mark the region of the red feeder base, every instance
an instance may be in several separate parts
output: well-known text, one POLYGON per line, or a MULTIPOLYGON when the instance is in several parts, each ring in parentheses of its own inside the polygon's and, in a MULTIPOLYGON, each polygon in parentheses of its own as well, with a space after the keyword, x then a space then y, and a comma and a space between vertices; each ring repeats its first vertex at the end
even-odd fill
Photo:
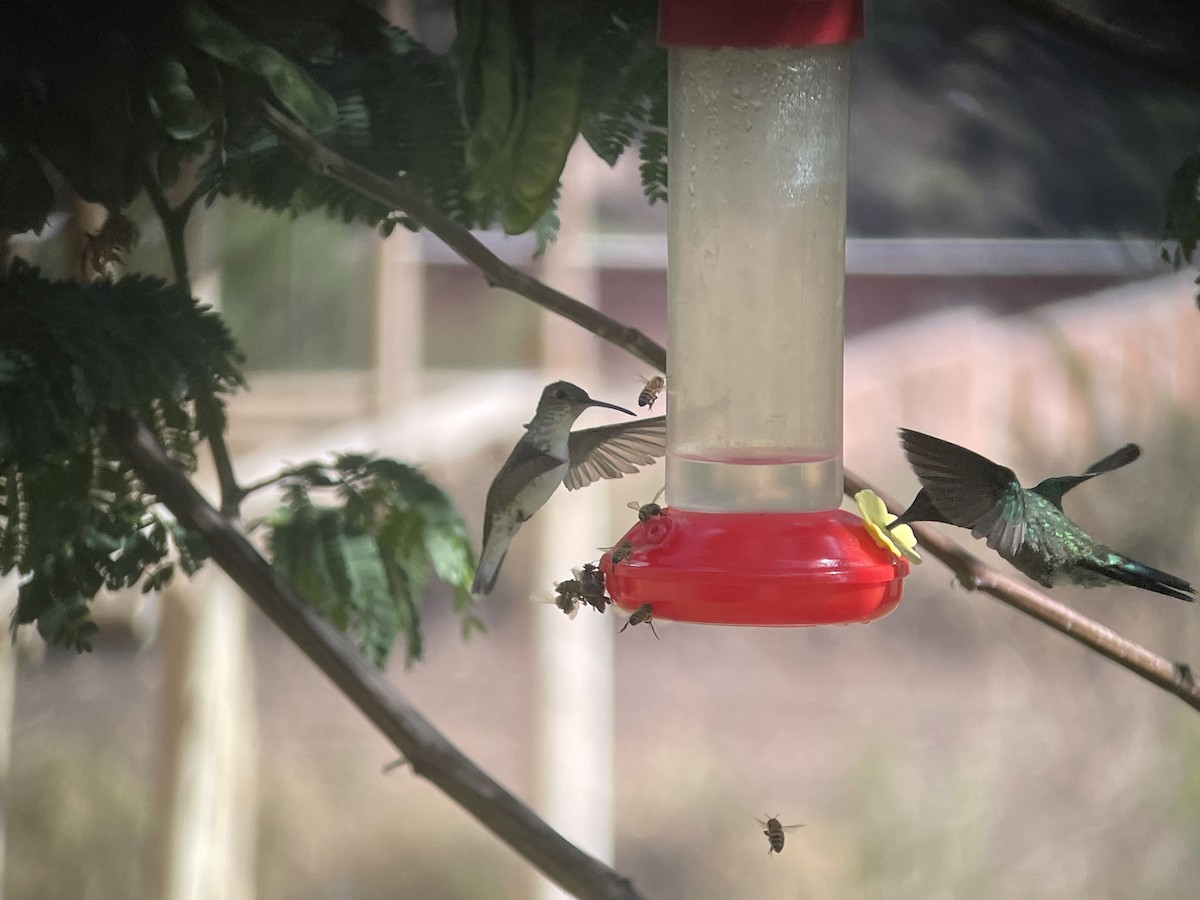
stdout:
POLYGON ((627 558, 614 566, 609 552, 600 560, 609 594, 616 605, 629 612, 648 602, 655 618, 711 624, 766 626, 800 626, 868 622, 890 613, 901 601, 902 579, 911 570, 908 563, 875 544, 858 517, 842 510, 811 513, 706 513, 667 509, 663 515, 635 525, 622 539, 632 542, 633 550, 627 558))

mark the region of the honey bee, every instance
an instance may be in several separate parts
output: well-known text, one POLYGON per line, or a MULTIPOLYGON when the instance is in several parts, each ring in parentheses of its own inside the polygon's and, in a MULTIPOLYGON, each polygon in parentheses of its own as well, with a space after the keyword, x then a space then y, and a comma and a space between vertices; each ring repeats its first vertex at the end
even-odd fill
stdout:
POLYGON ((619 631, 620 634, 629 627, 644 623, 648 624, 656 639, 659 639, 653 623, 652 610, 651 604, 647 603, 642 605, 630 615, 629 619, 619 631))
POLYGON ((554 604, 572 619, 577 615, 581 602, 584 598, 583 592, 584 588, 580 581, 576 579, 569 579, 556 583, 554 604))
POLYGON ((652 518, 664 514, 661 506, 656 502, 662 495, 665 490, 665 484, 655 495, 652 501, 646 504, 639 504, 635 501, 631 501, 627 503, 627 507, 638 511, 638 520, 644 525, 652 518))
POLYGON ((778 816, 755 820, 760 824, 766 827, 763 833, 768 839, 769 844, 768 855, 772 852, 781 853, 785 842, 784 832, 792 832, 805 826, 801 825, 791 825, 785 826, 780 823, 778 816))
POLYGON ((633 551, 633 544, 631 540, 626 539, 611 547, 597 548, 599 549, 611 552, 611 559, 614 566, 622 562, 630 556, 633 551))
POLYGON ((657 401, 658 395, 665 386, 665 378, 661 376, 656 376, 646 380, 643 388, 638 396, 638 403, 639 407, 646 407, 652 411, 654 403, 657 401))
POLYGON ((598 612, 603 613, 607 605, 612 602, 606 593, 604 574, 595 564, 587 563, 580 568, 572 570, 576 580, 580 583, 581 587, 579 595, 581 600, 591 606, 598 612))

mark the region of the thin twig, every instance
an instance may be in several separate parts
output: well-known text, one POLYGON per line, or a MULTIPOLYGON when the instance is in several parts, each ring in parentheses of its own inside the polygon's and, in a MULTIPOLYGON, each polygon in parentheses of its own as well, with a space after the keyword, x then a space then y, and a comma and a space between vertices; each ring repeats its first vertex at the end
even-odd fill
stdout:
POLYGON ((288 477, 291 473, 287 471, 283 471, 266 477, 241 488, 241 494, 243 499, 259 491, 275 485, 288 477))
POLYGON ((190 216, 191 212, 195 205, 207 192, 212 186, 202 178, 197 176, 197 182, 192 189, 175 208, 176 213, 182 216, 185 220, 190 216))
POLYGON ((113 414, 108 423, 110 437, 146 485, 183 525, 203 536, 212 558, 267 615, 397 748, 417 775, 427 778, 555 882, 578 897, 600 900, 638 900, 642 897, 629 880, 571 844, 458 750, 398 692, 384 674, 369 665, 342 634, 310 607, 257 552, 233 522, 207 503, 146 427, 129 416, 113 414))
POLYGON ((1116 60, 1194 90, 1200 89, 1200 66, 1195 55, 1171 49, 1124 28, 1087 13, 1083 9, 1052 0, 999 0, 1004 4, 1025 16, 1078 43, 1099 51, 1116 60))
MULTIPOLYGON (((1200 710, 1200 686, 1187 664, 1171 662, 1034 588, 993 568, 929 525, 912 524, 921 548, 950 568, 964 587, 988 594, 1047 625, 1181 699, 1191 707, 1200 710)), ((905 504, 898 504, 852 473, 844 471, 845 493, 851 496, 864 488, 875 491, 890 509, 901 509, 905 504)))
POLYGON ((361 193, 409 216, 439 238, 464 260, 479 270, 490 286, 502 288, 532 300, 541 307, 560 315, 632 354, 660 371, 666 371, 666 354, 664 348, 639 331, 615 320, 505 263, 465 228, 446 215, 426 198, 412 181, 404 177, 384 178, 330 149, 286 116, 269 105, 262 107, 262 121, 316 172, 348 185, 361 193))
POLYGON ((162 225, 176 283, 191 293, 190 275, 186 249, 185 229, 187 222, 187 214, 180 215, 180 211, 170 207, 164 191, 148 160, 144 160, 142 167, 142 182, 152 206, 162 225))
MULTIPOLYGON (((190 294, 191 286, 186 244, 186 228, 194 200, 186 200, 179 207, 171 208, 156 175, 147 159, 143 164, 142 180, 149 199, 162 224, 176 282, 190 294)), ((223 433, 214 427, 209 434, 208 441, 219 485, 221 500, 221 512, 228 517, 237 517, 245 492, 238 484, 231 457, 223 433)), ((203 395, 195 399, 201 413, 211 422, 221 421, 216 407, 217 399, 210 395, 203 395)))

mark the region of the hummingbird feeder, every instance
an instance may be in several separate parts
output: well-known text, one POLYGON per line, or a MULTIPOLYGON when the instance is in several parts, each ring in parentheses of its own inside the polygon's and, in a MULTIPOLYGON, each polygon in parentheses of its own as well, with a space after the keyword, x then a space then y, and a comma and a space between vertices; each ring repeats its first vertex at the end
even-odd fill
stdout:
POLYGON ((601 562, 611 598, 626 611, 650 604, 655 617, 712 624, 807 625, 865 622, 885 615, 897 606, 909 564, 874 542, 860 518, 839 509, 842 496, 843 297, 850 42, 862 34, 862 0, 661 0, 659 36, 669 55, 669 329, 667 491, 671 505, 663 514, 638 522, 624 537, 633 550, 617 565, 607 553, 601 562))

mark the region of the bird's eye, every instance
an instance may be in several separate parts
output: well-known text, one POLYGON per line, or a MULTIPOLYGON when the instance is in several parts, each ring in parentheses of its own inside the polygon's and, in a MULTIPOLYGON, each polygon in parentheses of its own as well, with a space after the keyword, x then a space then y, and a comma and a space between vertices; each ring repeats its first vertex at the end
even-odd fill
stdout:
POLYGON ((558 389, 554 395, 556 399, 562 400, 566 399, 566 393, 563 389, 558 389))

